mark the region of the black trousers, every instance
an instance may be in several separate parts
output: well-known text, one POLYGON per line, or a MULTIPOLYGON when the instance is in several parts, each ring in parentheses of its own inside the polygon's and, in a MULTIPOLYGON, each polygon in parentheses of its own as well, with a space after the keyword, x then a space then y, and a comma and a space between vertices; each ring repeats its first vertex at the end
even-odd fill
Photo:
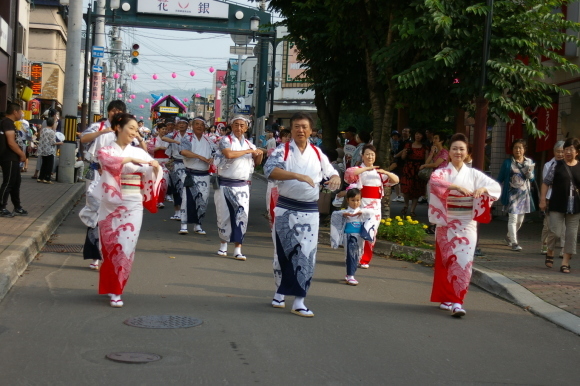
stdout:
POLYGON ((39 174, 38 179, 46 181, 50 181, 54 163, 54 155, 50 155, 48 156, 42 156, 42 163, 39 174))
POLYGON ((8 197, 10 197, 15 209, 21 208, 20 195, 21 178, 20 165, 19 161, 2 160, 0 163, 3 175, 3 181, 0 187, 0 210, 5 209, 8 201, 8 197))

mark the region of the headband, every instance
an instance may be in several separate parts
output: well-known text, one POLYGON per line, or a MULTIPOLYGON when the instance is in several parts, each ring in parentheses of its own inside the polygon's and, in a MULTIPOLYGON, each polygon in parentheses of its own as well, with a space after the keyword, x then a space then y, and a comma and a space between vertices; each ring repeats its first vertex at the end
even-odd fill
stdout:
POLYGON ((251 122, 249 119, 244 116, 240 115, 236 116, 234 116, 230 121, 230 125, 232 125, 234 121, 239 120, 245 121, 248 126, 249 126, 251 122))

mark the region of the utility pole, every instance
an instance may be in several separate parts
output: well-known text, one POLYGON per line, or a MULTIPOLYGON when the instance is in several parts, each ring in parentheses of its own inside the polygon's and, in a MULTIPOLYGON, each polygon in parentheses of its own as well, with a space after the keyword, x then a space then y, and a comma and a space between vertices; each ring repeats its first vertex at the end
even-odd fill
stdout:
MULTIPOLYGON (((94 57, 94 61, 99 65, 94 65, 91 70, 92 71, 91 106, 91 113, 99 115, 102 110, 101 104, 102 90, 102 85, 103 57, 94 57)), ((96 10, 95 31, 95 38, 93 43, 94 47, 105 47, 105 14, 106 0, 97 0, 96 10)))
POLYGON ((58 181, 65 183, 74 183, 74 172, 77 124, 79 97, 81 51, 82 23, 83 21, 83 4, 82 0, 71 0, 69 6, 67 44, 66 49, 65 74, 64 86, 63 113, 65 117, 65 143, 61 145, 58 174, 58 181))

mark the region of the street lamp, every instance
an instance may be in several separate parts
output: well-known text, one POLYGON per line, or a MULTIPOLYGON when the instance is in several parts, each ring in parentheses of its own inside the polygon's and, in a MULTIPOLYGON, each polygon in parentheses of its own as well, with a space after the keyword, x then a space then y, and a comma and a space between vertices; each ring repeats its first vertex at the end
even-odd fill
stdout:
POLYGON ((260 19, 255 13, 250 19, 250 29, 253 33, 253 36, 252 41, 255 41, 255 34, 259 29, 260 19))

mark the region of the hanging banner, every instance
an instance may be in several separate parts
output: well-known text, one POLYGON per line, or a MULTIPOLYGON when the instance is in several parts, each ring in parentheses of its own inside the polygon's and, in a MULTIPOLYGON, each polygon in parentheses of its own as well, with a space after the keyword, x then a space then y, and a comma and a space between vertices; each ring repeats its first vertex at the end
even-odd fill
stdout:
POLYGON ((93 74, 91 90, 91 113, 96 114, 101 113, 101 98, 102 76, 102 72, 94 72, 93 74))

